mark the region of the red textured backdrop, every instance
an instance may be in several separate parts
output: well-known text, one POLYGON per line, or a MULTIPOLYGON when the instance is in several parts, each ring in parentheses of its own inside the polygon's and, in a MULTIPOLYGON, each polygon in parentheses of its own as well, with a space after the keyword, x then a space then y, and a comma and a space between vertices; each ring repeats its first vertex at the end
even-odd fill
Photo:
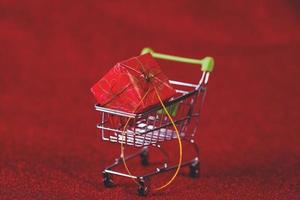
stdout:
MULTIPOLYGON (((93 111, 94 99, 88 89, 116 62, 137 55, 144 46, 149 46, 158 51, 200 58, 207 55, 215 56, 216 66, 210 80, 208 93, 197 139, 201 147, 202 177, 196 180, 188 178, 186 173, 181 173, 172 186, 163 192, 151 194, 148 199, 300 199, 300 182, 299 91, 300 13, 300 5, 297 0, 281 1, 277 0, 245 1, 232 0, 224 1, 165 1, 105 1, 32 1, 0 0, 0 199, 136 199, 136 186, 130 180, 117 179, 117 186, 111 190, 102 187, 100 171, 116 157, 120 148, 116 145, 100 142, 95 125, 98 119, 97 113, 93 111)), ((196 68, 178 65, 166 64, 164 68, 167 74, 178 80, 195 80, 199 77, 196 68)), ((159 185, 162 179, 158 178, 152 181, 159 185)), ((176 144, 168 151, 176 151, 176 144)))

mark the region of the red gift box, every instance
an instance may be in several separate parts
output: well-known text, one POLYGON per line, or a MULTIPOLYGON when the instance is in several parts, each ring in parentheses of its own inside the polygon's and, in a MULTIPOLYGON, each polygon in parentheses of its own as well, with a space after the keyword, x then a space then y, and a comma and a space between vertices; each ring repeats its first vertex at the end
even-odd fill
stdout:
POLYGON ((144 54, 118 63, 93 86, 91 90, 100 105, 105 107, 119 110, 132 113, 138 113, 160 102, 158 98, 154 86, 156 88, 162 100, 166 100, 175 95, 175 91, 169 83, 167 76, 163 74, 160 67, 150 54, 144 54))

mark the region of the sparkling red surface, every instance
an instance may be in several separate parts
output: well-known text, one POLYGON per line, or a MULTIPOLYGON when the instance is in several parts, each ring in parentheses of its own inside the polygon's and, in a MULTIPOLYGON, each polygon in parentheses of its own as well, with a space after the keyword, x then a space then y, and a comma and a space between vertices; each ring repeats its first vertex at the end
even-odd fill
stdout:
MULTIPOLYGON (((0 199, 139 199, 136 195, 136 186, 131 180, 115 178, 117 186, 109 190, 102 186, 100 171, 119 154, 119 146, 101 142, 95 125, 99 118, 93 109, 94 99, 89 90, 92 85, 117 62, 138 55, 142 47, 149 46, 157 51, 200 58, 207 55, 215 57, 217 66, 210 78, 208 91, 199 131, 196 138, 201 148, 202 176, 198 179, 190 179, 184 169, 172 185, 164 191, 150 194, 148 199, 282 199, 296 200, 300 198, 300 172, 299 99, 300 5, 297 1, 264 0, 260 1, 238 1, 234 0, 222 1, 142 1, 33 1, 0 0, 0 199)), ((192 66, 161 62, 163 69, 170 78, 185 81, 197 81, 200 69, 192 66)), ((153 186, 164 182, 167 176, 153 178, 153 186)), ((177 147, 175 143, 167 148, 169 152, 176 152, 177 147)), ((185 155, 189 154, 190 150, 184 149, 185 155)), ((136 174, 142 170, 136 169, 136 174)))

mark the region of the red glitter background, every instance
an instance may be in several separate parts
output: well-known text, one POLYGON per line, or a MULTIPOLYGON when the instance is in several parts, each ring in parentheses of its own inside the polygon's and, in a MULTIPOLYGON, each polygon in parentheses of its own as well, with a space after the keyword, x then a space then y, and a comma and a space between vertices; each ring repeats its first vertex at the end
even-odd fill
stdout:
MULTIPOLYGON (((129 1, 57 1, 32 1, 0 0, 0 199, 136 199, 136 185, 127 179, 116 179, 117 186, 109 190, 102 186, 100 172, 104 167, 112 162, 119 152, 119 146, 101 142, 95 125, 99 117, 93 109, 94 99, 89 89, 109 68, 119 61, 138 55, 142 47, 149 46, 160 52, 199 58, 208 55, 215 57, 217 66, 210 78, 208 92, 197 138, 201 148, 202 176, 198 179, 189 179, 184 170, 172 185, 163 192, 149 194, 150 199, 300 199, 300 173, 299 98, 300 4, 296 0, 228 1, 129 1)), ((185 81, 197 81, 199 69, 178 64, 162 63, 164 71, 170 78, 185 81)), ((167 176, 153 178, 153 184, 159 185, 167 176)), ((177 146, 171 144, 167 151, 176 152, 177 146)))

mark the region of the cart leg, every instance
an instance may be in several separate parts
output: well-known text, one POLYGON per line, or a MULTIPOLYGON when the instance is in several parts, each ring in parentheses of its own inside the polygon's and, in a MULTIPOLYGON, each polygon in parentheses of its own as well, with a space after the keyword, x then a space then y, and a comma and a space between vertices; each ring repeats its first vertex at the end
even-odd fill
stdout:
MULTIPOLYGON (((140 153, 141 163, 144 166, 148 166, 149 164, 149 151, 148 147, 144 147, 140 153)), ((162 154, 164 158, 164 160, 162 162, 164 167, 166 167, 169 160, 169 156, 167 152, 159 145, 155 145, 157 146, 153 146, 155 147, 159 149, 159 150, 162 154)))
MULTIPOLYGON (((126 160, 124 161, 130 160, 142 154, 146 151, 148 151, 147 147, 145 147, 140 150, 132 154, 131 154, 124 158, 126 160)), ((110 170, 115 167, 121 164, 123 159, 121 158, 123 157, 119 157, 117 158, 116 158, 114 163, 105 168, 106 170, 110 170)))
POLYGON ((140 177, 138 181, 138 185, 139 183, 137 191, 138 195, 143 196, 147 196, 149 192, 149 190, 147 182, 143 177, 140 177))
POLYGON ((192 145, 196 153, 196 157, 199 158, 200 151, 198 146, 196 142, 195 143, 194 139, 183 139, 182 141, 186 142, 192 145))
POLYGON ((193 161, 189 166, 189 176, 195 178, 199 176, 200 174, 200 165, 199 156, 200 152, 199 148, 197 144, 194 140, 195 139, 186 139, 182 140, 192 145, 196 153, 196 156, 193 161))
POLYGON ((148 160, 149 156, 148 148, 146 148, 140 153, 141 163, 143 166, 148 166, 149 164, 149 158, 148 160))
POLYGON ((114 184, 110 175, 110 174, 104 171, 102 172, 103 176, 103 183, 105 187, 109 188, 114 186, 114 184))
POLYGON ((189 172, 189 176, 195 178, 199 176, 200 172, 200 163, 198 158, 196 158, 193 163, 191 163, 189 167, 190 171, 189 172))

